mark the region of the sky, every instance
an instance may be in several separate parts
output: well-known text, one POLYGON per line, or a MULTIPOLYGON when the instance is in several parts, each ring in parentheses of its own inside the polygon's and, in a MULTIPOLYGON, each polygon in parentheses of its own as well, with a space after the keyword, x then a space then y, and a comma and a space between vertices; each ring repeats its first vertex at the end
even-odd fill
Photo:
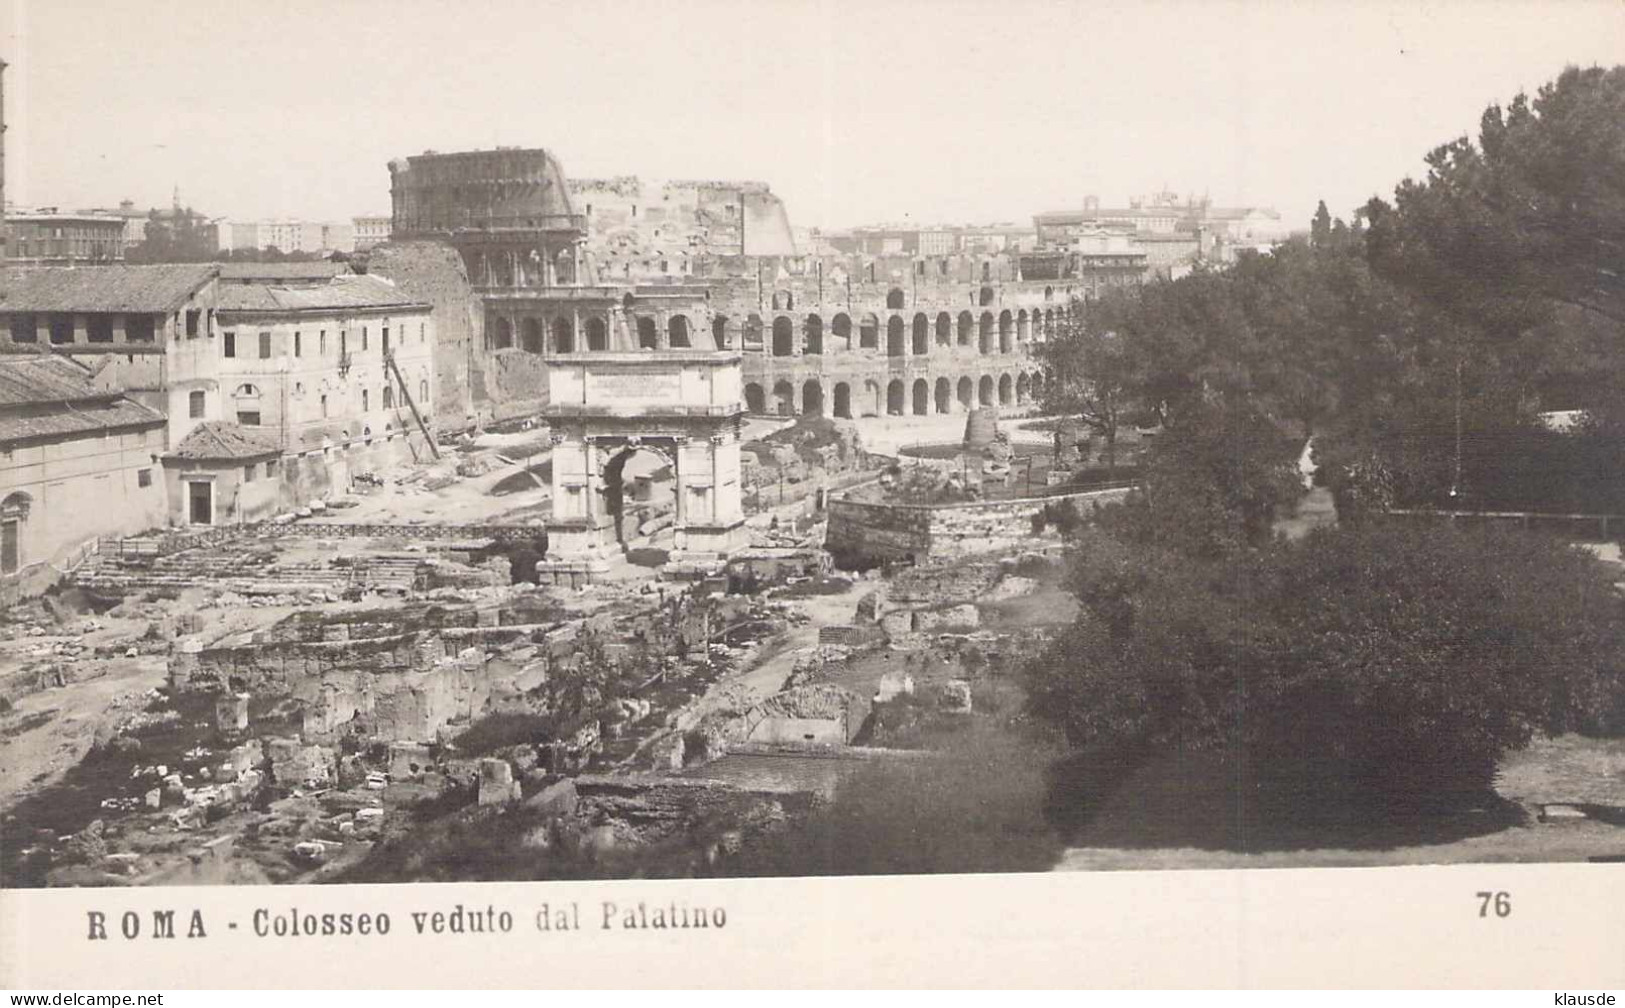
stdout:
POLYGON ((1046 0, 594 0, 566 3, 511 0, 273 0, 0 0, 12 5, 4 29, 7 200, 18 206, 168 206, 173 195, 210 216, 336 220, 389 210, 389 160, 415 153, 510 146, 549 148, 572 176, 763 180, 785 201, 793 225, 835 227, 891 220, 925 223, 1028 221, 1035 212, 1078 207, 1092 193, 1109 206, 1164 187, 1230 205, 1265 205, 1306 223, 1320 198, 1339 216, 1423 170, 1428 149, 1475 130, 1484 108, 1551 81, 1566 65, 1625 64, 1625 0, 1542 0, 1538 2, 1057 2, 1046 0))

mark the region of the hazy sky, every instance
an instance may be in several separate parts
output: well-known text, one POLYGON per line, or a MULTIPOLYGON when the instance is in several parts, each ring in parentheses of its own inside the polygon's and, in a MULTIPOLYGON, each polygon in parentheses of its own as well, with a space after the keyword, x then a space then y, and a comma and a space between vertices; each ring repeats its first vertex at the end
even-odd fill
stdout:
POLYGON ((1427 149, 1475 129, 1483 108, 1550 80, 1567 64, 1625 63, 1625 0, 1443 3, 1063 3, 1046 0, 581 0, 565 4, 500 0, 13 0, 5 38, 8 198, 21 205, 167 205, 172 190, 209 215, 335 218, 389 210, 387 161, 407 154, 505 145, 550 147, 573 176, 763 179, 787 202, 793 224, 835 226, 884 220, 951 221, 1027 220, 1036 211, 1076 206, 1091 192, 1110 205, 1160 187, 1211 195, 1219 203, 1265 204, 1305 221, 1320 197, 1340 214, 1420 169, 1427 149))

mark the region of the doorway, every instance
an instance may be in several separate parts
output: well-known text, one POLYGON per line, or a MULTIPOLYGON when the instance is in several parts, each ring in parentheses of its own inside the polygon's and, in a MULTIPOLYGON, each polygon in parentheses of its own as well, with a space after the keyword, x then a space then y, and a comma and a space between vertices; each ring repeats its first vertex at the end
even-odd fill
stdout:
POLYGON ((207 481, 188 481, 189 523, 199 525, 212 525, 212 483, 207 481))

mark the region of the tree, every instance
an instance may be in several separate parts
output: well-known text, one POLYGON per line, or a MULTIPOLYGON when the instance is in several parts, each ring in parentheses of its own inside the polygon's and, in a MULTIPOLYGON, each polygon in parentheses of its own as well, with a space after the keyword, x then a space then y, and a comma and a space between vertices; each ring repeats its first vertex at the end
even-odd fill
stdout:
POLYGON ((1115 468, 1117 435, 1125 413, 1135 407, 1135 364, 1128 351, 1127 341, 1111 328, 1119 310, 1133 311, 1132 296, 1114 290, 1098 305, 1065 321, 1059 334, 1037 348, 1048 375, 1041 398, 1046 413, 1077 418, 1103 439, 1108 467, 1115 468))
POLYGON ((1331 217, 1324 200, 1320 200, 1311 223, 1311 245, 1315 247, 1323 247, 1331 242, 1332 226, 1331 217))
POLYGON ((150 210, 143 241, 126 250, 125 261, 136 264, 204 262, 212 260, 216 253, 216 243, 201 215, 189 207, 166 213, 150 210))

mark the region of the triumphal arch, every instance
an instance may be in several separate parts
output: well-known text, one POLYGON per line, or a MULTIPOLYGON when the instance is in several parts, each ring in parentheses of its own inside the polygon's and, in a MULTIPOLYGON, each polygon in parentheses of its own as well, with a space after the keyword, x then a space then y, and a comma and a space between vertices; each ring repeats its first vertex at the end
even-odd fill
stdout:
POLYGON ((670 341, 640 346, 623 326, 616 325, 608 349, 554 350, 547 355, 549 401, 544 413, 552 429, 552 517, 547 526, 549 550, 537 569, 543 583, 581 585, 602 576, 621 551, 616 532, 622 495, 620 472, 628 455, 649 450, 670 466, 675 482, 673 545, 667 569, 698 574, 719 567, 731 552, 747 545, 741 498, 741 435, 744 411, 739 350, 670 345, 670 341))

